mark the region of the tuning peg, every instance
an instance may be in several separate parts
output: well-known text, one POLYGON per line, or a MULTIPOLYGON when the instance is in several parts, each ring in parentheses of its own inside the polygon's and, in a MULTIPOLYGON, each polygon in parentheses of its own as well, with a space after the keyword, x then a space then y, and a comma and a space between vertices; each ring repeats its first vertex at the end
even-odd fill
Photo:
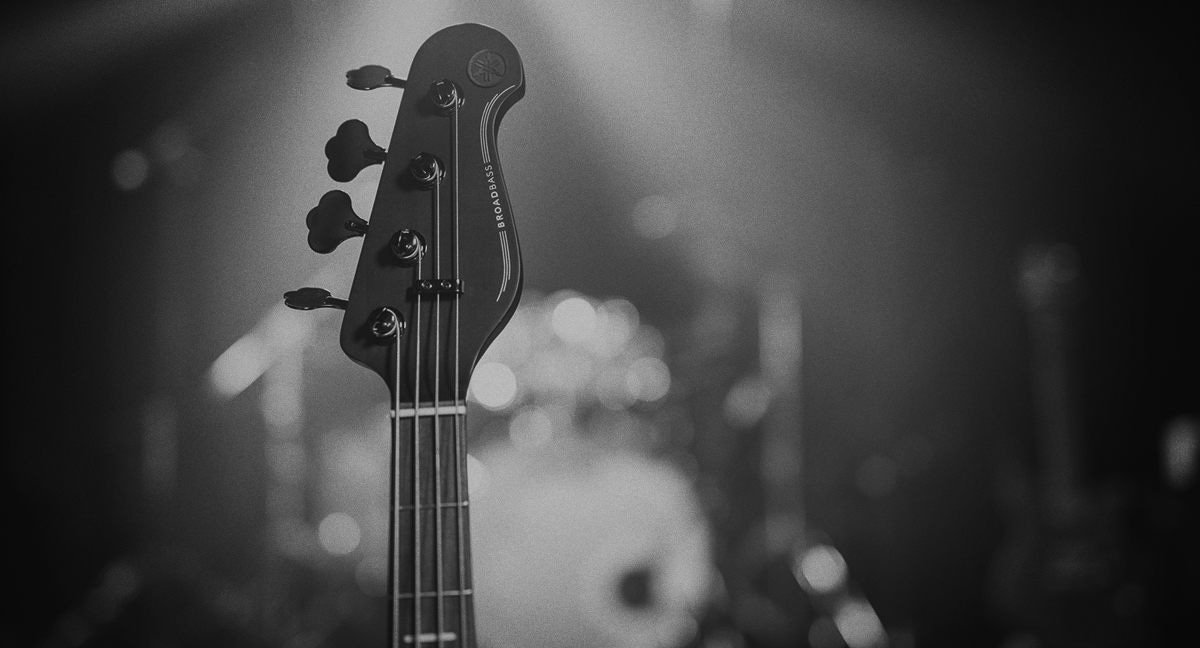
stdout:
POLYGON ((345 310, 348 302, 344 299, 334 298, 327 290, 313 287, 306 287, 284 293, 284 299, 285 305, 296 310, 312 310, 320 308, 332 308, 345 310))
POLYGON ((349 182, 363 169, 369 166, 382 163, 386 157, 386 151, 371 140, 367 126, 360 120, 353 119, 345 122, 339 127, 335 135, 326 144, 325 153, 329 161, 327 169, 331 178, 340 182, 349 182))
POLYGON ((332 190, 323 195, 316 206, 307 213, 306 224, 309 230, 308 243, 313 251, 323 254, 331 252, 342 242, 352 237, 365 235, 369 225, 354 212, 349 195, 340 190, 332 190))
POLYGON ((384 86, 400 88, 405 86, 405 80, 393 76, 388 68, 377 65, 367 65, 354 70, 350 70, 346 74, 348 86, 358 90, 372 90, 384 86))

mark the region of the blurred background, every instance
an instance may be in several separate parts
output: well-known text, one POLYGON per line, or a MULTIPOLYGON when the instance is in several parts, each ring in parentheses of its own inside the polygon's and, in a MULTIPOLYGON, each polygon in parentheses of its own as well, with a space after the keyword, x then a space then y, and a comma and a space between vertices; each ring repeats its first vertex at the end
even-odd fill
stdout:
MULTIPOLYGON (((521 238, 527 289, 518 314, 480 364, 470 395, 472 501, 479 625, 490 646, 681 647, 1141 646, 1196 636, 1198 350, 1194 82, 1195 40, 1180 8, 1059 2, 676 0, 331 3, 272 0, 57 1, 0 8, 8 218, 21 238, 6 246, 4 489, 8 595, 0 642, 13 646, 274 646, 296 648, 382 645, 387 432, 385 387, 337 349, 338 314, 285 311, 280 294, 307 284, 347 293, 358 244, 321 257, 307 249, 303 216, 329 188, 322 146, 344 119, 360 118, 386 143, 400 94, 349 90, 343 72, 373 62, 403 76, 418 45, 443 25, 479 21, 505 32, 524 58, 529 91, 505 118, 498 140, 521 238)), ((344 187, 365 215, 379 174, 373 167, 344 187)))

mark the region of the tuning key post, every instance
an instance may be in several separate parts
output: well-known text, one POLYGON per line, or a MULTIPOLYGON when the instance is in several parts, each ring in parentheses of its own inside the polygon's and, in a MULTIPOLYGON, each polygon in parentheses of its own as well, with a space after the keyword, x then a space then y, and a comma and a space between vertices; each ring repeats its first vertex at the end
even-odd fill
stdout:
POLYGON ((391 252, 401 266, 410 266, 419 262, 425 250, 425 239, 419 232, 405 228, 394 234, 389 244, 391 252))
POLYGON ((412 177, 423 188, 432 188, 435 184, 445 173, 445 169, 441 161, 435 156, 429 153, 422 152, 411 159, 409 169, 412 177))
POLYGON ((451 112, 454 108, 459 107, 463 104, 462 94, 458 86, 454 82, 447 79, 443 79, 433 83, 430 89, 430 98, 435 107, 444 114, 451 112))
POLYGON ((378 65, 366 65, 346 73, 347 85, 352 88, 359 90, 371 90, 381 87, 387 87, 404 88, 406 80, 393 76, 388 68, 378 65))
POLYGON ((372 335, 376 340, 382 342, 396 339, 404 334, 406 327, 404 317, 391 308, 385 307, 380 307, 373 312, 368 324, 372 335))

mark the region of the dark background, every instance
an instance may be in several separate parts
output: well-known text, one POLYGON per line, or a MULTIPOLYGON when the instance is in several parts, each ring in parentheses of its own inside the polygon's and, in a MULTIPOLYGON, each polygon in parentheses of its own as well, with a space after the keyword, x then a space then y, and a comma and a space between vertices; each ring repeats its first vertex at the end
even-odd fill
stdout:
MULTIPOLYGON (((804 4, 736 2, 730 21, 731 47, 763 74, 726 89, 763 113, 722 112, 738 149, 722 152, 680 144, 724 183, 708 187, 732 207, 721 233, 704 224, 653 242, 631 233, 627 214, 661 182, 603 124, 635 124, 658 106, 584 96, 593 80, 579 75, 531 2, 477 10, 455 5, 448 21, 477 20, 506 31, 527 58, 529 97, 513 109, 500 139, 521 226, 530 288, 626 296, 681 354, 701 297, 719 291, 749 295, 767 266, 799 276, 805 312, 804 403, 808 519, 834 539, 882 620, 916 645, 1002 645, 1012 629, 989 605, 989 569, 1007 527, 997 488, 1006 458, 1031 458, 1036 424, 1030 384, 1030 343, 1014 278, 1019 251, 1031 241, 1066 242, 1077 250, 1083 281, 1070 326, 1087 483, 1110 486, 1131 504, 1116 522, 1141 586, 1113 636, 1080 645, 1157 645, 1188 628, 1197 573, 1195 491, 1166 488, 1160 459, 1163 430, 1174 417, 1197 414, 1197 299, 1194 84, 1195 38, 1181 10, 1130 4, 1005 2, 987 6, 927 2, 852 2, 807 13, 804 4), (855 471, 865 457, 892 454, 915 436, 930 450, 927 465, 880 499, 856 489, 855 471), (793 94, 817 95, 832 128, 789 146, 790 125, 762 121, 793 94), (789 179, 762 196, 749 177, 789 179), (750 131, 778 141, 770 153, 742 134, 750 131)), ((333 185, 321 175, 321 144, 348 112, 328 114, 326 131, 291 130, 280 112, 266 131, 263 105, 296 105, 315 95, 349 93, 334 76, 321 87, 302 87, 340 7, 277 2, 176 5, 139 13, 139 3, 59 2, 4 9, 3 103, 7 201, 4 472, 11 600, 0 635, 6 645, 282 645, 262 620, 219 596, 227 582, 251 593, 264 556, 261 464, 251 402, 215 403, 202 387, 204 371, 221 352, 317 266, 303 245, 302 211, 270 204, 270 196, 288 192, 305 205, 333 185), (171 183, 170 168, 153 166, 145 184, 126 192, 113 185, 114 156, 151 141, 161 123, 185 123, 199 166, 192 181, 171 183), (144 427, 161 402, 172 403, 182 462, 170 497, 146 493, 144 427), (90 615, 114 560, 140 565, 143 587, 107 615, 90 615), (310 184, 279 187, 282 168, 310 184)), ((418 41, 346 43, 348 60, 381 55, 399 72, 418 41)), ((689 54, 667 65, 692 87, 707 84, 706 59, 689 54)), ((380 388, 362 376, 348 386, 369 401, 380 388)), ((636 80, 640 70, 620 69, 605 73, 636 80)))

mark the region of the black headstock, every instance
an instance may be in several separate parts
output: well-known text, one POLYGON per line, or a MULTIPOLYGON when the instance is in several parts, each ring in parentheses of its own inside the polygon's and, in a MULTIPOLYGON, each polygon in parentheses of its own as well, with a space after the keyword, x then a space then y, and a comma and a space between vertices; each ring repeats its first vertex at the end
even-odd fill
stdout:
POLYGON ((328 252, 344 240, 365 233, 341 328, 341 346, 348 356, 383 377, 402 403, 463 399, 473 365, 514 311, 522 286, 522 267, 513 214, 496 150, 496 130, 503 115, 524 93, 523 65, 514 45, 497 30, 478 24, 458 24, 435 33, 416 52, 407 79, 397 79, 383 66, 366 66, 347 73, 347 84, 356 89, 404 88, 392 136, 386 150, 371 142, 364 123, 348 121, 326 147, 333 179, 347 182, 369 164, 383 163, 380 179, 367 225, 355 215, 344 193, 331 191, 309 215, 310 241, 318 252, 328 252))

